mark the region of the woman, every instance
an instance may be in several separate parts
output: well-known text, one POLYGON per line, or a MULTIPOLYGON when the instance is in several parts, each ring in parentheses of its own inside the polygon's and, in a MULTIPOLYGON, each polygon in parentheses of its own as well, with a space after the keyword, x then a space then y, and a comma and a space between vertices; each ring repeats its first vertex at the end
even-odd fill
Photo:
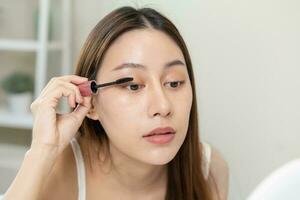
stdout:
POLYGON ((226 163, 215 149, 211 149, 208 144, 199 142, 198 131, 197 107, 194 78, 190 56, 183 40, 175 26, 161 14, 151 8, 136 9, 129 7, 122 7, 112 12, 102 19, 91 32, 82 49, 75 75, 64 76, 51 79, 38 98, 32 103, 31 108, 34 118, 33 136, 30 150, 26 154, 20 170, 4 199, 89 199, 156 199, 190 199, 227 199, 228 177, 228 169, 226 163), (124 77, 133 77, 134 81, 124 84, 101 88, 96 95, 89 97, 82 97, 77 85, 93 79, 98 83, 110 82, 124 77), (69 105, 74 108, 73 112, 62 115, 56 114, 55 109, 61 96, 67 96, 69 105), (164 135, 149 136, 149 132, 164 135))

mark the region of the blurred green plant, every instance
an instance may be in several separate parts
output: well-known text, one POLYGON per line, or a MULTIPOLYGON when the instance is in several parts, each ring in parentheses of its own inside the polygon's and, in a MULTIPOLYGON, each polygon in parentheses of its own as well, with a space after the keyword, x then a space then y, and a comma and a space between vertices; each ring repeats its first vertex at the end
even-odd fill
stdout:
POLYGON ((20 72, 13 72, 2 80, 1 82, 1 86, 5 92, 14 94, 18 93, 31 92, 33 93, 34 84, 33 82, 33 78, 31 75, 20 72))

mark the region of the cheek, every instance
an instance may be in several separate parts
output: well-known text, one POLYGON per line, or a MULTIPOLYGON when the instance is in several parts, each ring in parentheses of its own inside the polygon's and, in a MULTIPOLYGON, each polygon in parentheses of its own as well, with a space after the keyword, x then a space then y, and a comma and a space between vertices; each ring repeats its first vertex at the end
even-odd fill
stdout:
POLYGON ((187 130, 189 122, 189 118, 193 101, 193 97, 192 88, 188 89, 183 93, 184 94, 178 96, 176 99, 176 105, 174 105, 176 120, 178 122, 178 126, 180 124, 182 131, 184 132, 187 130))
MULTIPOLYGON (((98 95, 97 100, 97 112, 99 116, 101 122, 104 128, 108 133, 113 135, 123 131, 124 133, 124 130, 133 130, 136 125, 137 116, 141 116, 141 107, 142 105, 132 100, 134 99, 127 96, 114 93, 106 94, 103 93, 102 95, 98 95)), ((132 131, 129 133, 133 133, 132 131)))
POLYGON ((177 95, 173 98, 176 103, 177 104, 173 107, 180 109, 180 112, 178 109, 179 115, 181 112, 181 114, 190 112, 190 110, 192 105, 193 99, 193 95, 192 88, 189 84, 182 93, 179 94, 181 95, 175 94, 177 95))
POLYGON ((135 100, 135 99, 126 95, 121 95, 117 93, 110 93, 109 95, 103 94, 104 95, 99 95, 97 100, 98 106, 98 110, 101 114, 105 115, 104 118, 107 117, 114 116, 112 117, 125 116, 133 112, 135 112, 136 108, 139 104, 133 100, 135 100))

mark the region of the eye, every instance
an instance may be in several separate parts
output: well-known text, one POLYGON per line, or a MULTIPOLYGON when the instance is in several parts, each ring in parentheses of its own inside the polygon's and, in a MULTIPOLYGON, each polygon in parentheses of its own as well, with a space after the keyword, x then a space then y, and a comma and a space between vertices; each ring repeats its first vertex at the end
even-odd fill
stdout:
MULTIPOLYGON (((127 84, 120 86, 124 89, 128 89, 130 91, 135 92, 144 87, 144 85, 135 83, 131 83, 127 84)), ((185 81, 183 79, 182 81, 178 81, 168 82, 165 84, 170 84, 171 88, 175 88, 174 89, 178 88, 183 84, 184 84, 185 81)))
POLYGON ((125 88, 131 91, 136 91, 140 88, 141 88, 142 85, 141 84, 131 83, 132 84, 128 84, 121 87, 124 88, 125 88))
POLYGON ((169 82, 166 84, 170 84, 171 88, 177 88, 181 86, 179 85, 181 85, 186 81, 176 81, 172 82, 169 82))

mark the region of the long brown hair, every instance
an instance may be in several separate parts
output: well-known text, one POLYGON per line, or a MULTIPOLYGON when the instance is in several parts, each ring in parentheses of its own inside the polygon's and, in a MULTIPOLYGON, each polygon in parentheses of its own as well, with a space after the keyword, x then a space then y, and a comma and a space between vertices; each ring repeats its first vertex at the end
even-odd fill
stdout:
MULTIPOLYGON (((93 29, 89 35, 81 51, 77 65, 75 74, 81 76, 87 77, 91 80, 95 79, 98 71, 101 66, 101 63, 106 52, 115 39, 124 33, 131 30, 151 28, 166 33, 180 48, 184 56, 193 92, 193 101, 190 114, 188 131, 185 139, 174 159, 167 164, 168 171, 167 180, 167 188, 165 200, 193 200, 197 199, 208 200, 212 199, 208 182, 204 177, 202 170, 203 161, 202 156, 202 147, 199 142, 198 130, 198 119, 195 86, 194 75, 191 60, 185 43, 179 32, 173 23, 164 16, 155 10, 150 8, 145 8, 137 9, 130 7, 122 7, 113 11, 104 17, 93 29)), ((100 142, 99 147, 105 148, 109 148, 108 142, 108 138, 100 122, 90 119, 86 117, 83 122, 79 130, 82 136, 86 134, 100 142)))

